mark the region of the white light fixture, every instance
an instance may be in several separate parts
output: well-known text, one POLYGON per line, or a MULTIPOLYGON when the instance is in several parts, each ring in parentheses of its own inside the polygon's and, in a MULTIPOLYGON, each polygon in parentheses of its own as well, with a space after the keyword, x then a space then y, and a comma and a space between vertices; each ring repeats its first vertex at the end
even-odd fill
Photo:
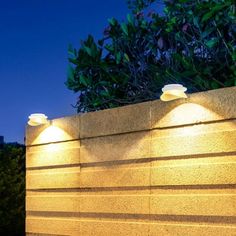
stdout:
POLYGON ((169 101, 181 98, 187 98, 187 95, 185 93, 187 90, 188 89, 180 84, 167 84, 169 85, 165 85, 162 89, 163 94, 161 95, 160 99, 163 101, 169 101))
POLYGON ((36 114, 31 114, 29 117, 28 125, 32 126, 36 126, 40 125, 45 124, 48 122, 47 118, 48 118, 47 116, 41 113, 34 113, 36 114))

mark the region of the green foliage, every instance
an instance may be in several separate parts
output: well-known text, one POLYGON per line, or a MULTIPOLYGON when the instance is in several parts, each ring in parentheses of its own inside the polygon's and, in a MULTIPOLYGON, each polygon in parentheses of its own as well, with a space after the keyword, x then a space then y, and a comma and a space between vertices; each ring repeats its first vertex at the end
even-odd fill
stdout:
POLYGON ((7 235, 16 236, 25 235, 24 225, 25 211, 25 150, 24 146, 17 144, 4 144, 0 149, 0 235, 7 235))
POLYGON ((78 51, 70 45, 69 52, 69 67, 68 72, 67 87, 80 95, 76 105, 78 112, 84 112, 108 108, 155 99, 159 97, 162 86, 168 83, 181 83, 188 87, 189 92, 201 91, 236 85, 236 21, 234 0, 165 0, 165 16, 157 15, 157 10, 145 13, 146 9, 151 3, 154 7, 158 0, 129 0, 128 4, 132 11, 124 22, 120 22, 113 18, 108 20, 109 24, 104 33, 104 37, 96 42, 91 35, 82 43, 78 51))
POLYGON ((127 0, 127 2, 129 9, 131 9, 133 13, 137 13, 141 11, 149 6, 154 2, 156 1, 154 0, 127 0))

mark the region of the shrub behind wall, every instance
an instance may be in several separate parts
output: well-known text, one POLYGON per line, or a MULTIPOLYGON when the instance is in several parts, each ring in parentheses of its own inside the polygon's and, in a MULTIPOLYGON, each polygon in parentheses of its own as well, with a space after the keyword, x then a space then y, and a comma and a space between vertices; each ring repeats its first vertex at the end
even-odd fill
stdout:
POLYGON ((77 93, 79 97, 76 105, 78 112, 83 112, 104 109, 159 98, 162 86, 169 83, 181 83, 188 87, 188 91, 193 92, 214 89, 236 85, 236 39, 236 21, 234 0, 203 0, 199 1, 191 0, 164 0, 165 5, 164 16, 158 14, 160 7, 158 0, 128 0, 132 12, 123 23, 113 18, 109 19, 109 24, 104 31, 104 37, 96 42, 91 34, 86 40, 82 41, 81 46, 78 50, 70 46, 69 51, 69 59, 70 65, 68 71, 67 87, 77 93))
POLYGON ((19 236, 24 235, 25 228, 24 224, 25 212, 25 151, 25 146, 18 144, 4 144, 0 149, 0 235, 19 236))

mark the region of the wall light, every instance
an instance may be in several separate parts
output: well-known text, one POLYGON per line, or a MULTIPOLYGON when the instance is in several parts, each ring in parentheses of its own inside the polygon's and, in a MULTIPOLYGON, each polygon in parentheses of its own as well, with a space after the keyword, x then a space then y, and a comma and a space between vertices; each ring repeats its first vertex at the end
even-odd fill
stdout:
POLYGON ((165 85, 162 89, 163 94, 161 95, 160 99, 163 101, 169 101, 181 98, 187 98, 187 95, 185 93, 187 90, 188 89, 180 84, 167 84, 169 85, 165 85))
POLYGON ((29 117, 28 125, 32 126, 36 126, 40 125, 45 124, 48 122, 47 118, 48 118, 47 116, 41 113, 34 113, 36 114, 31 114, 29 117))

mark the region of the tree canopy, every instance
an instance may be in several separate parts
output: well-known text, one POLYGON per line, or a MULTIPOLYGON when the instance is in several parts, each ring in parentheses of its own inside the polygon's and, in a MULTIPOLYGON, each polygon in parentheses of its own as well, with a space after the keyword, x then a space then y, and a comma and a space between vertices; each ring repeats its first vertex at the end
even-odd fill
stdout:
POLYGON ((186 86, 190 92, 203 91, 236 85, 236 31, 235 0, 165 0, 164 14, 158 14, 158 0, 127 0, 131 12, 125 21, 120 22, 114 18, 108 19, 108 25, 104 31, 104 37, 96 42, 91 34, 82 42, 79 49, 70 46, 68 51, 69 55, 69 65, 66 86, 78 94, 76 105, 78 112, 84 112, 115 107, 159 98, 162 86, 169 83, 180 83, 186 86))

